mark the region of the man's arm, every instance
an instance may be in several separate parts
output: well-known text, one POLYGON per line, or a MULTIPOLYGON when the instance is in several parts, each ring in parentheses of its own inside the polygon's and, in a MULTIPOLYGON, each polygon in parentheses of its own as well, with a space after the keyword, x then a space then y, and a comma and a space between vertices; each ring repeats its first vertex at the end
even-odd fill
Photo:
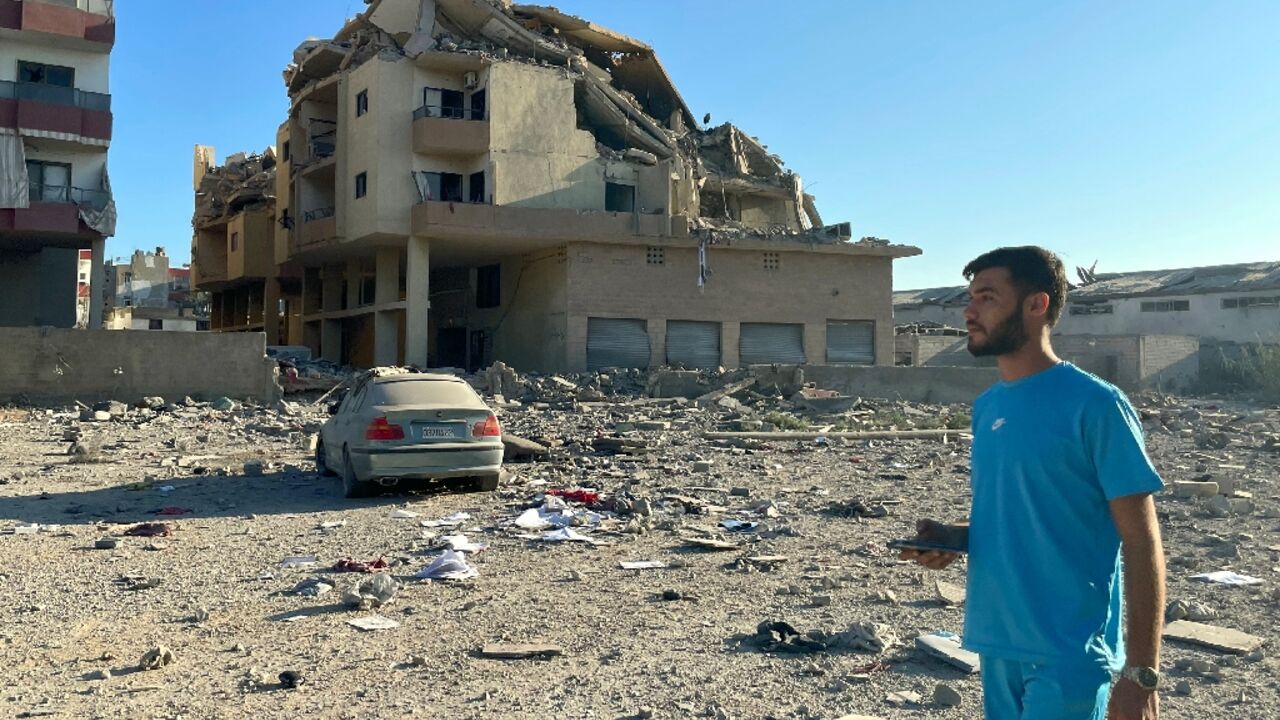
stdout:
MULTIPOLYGON (((1165 565, 1160 533, 1151 494, 1140 494, 1117 498, 1110 502, 1111 516, 1121 537, 1124 562, 1125 604, 1127 612, 1126 652, 1128 665, 1150 667, 1158 670, 1165 599, 1165 565)), ((1158 712, 1158 697, 1155 692, 1145 690, 1128 680, 1121 680, 1114 689, 1111 700, 1112 717, 1123 720, 1154 719, 1158 712)))
POLYGON ((1127 611, 1127 626, 1126 645, 1129 664, 1158 668, 1165 596, 1165 565, 1160 533, 1152 495, 1142 494, 1114 499, 1110 504, 1111 515, 1121 537, 1124 562, 1125 600, 1127 611))

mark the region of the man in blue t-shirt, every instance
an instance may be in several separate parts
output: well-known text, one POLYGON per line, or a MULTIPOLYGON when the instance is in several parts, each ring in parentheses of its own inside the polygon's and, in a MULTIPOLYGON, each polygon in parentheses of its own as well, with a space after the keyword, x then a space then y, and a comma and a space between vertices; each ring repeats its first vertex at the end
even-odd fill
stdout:
MULTIPOLYGON (((1124 395, 1110 384, 1056 357, 1049 336, 1065 305, 1067 282, 1061 259, 1040 247, 1000 248, 977 258, 964 269, 971 299, 964 313, 972 355, 995 356, 1002 380, 979 397, 973 407, 972 506, 969 522, 949 525, 926 519, 918 524, 917 538, 968 552, 967 608, 963 643, 981 655, 985 716, 990 720, 1156 720, 1158 715, 1159 657, 1165 589, 1164 560, 1152 494, 1164 486, 1145 453, 1139 419, 1124 395)), ((947 568, 961 552, 904 550, 902 556, 933 569, 947 568)))

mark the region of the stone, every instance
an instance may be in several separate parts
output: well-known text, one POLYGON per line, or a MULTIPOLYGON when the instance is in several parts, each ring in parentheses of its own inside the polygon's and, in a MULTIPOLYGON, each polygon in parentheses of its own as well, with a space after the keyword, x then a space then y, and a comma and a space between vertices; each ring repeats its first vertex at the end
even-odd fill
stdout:
POLYGON ((1216 495, 1207 501, 1203 506, 1204 511, 1211 517, 1222 518, 1228 517, 1232 514, 1229 499, 1220 495, 1216 495))
POLYGON ((832 605, 833 600, 832 596, 826 595, 818 595, 812 597, 811 604, 815 607, 824 607, 832 605))
MULTIPOLYGON (((1217 619, 1218 613, 1208 606, 1202 603, 1196 602, 1189 605, 1185 619, 1198 622, 1217 619)), ((1183 618, 1174 618, 1178 620, 1183 618)))
POLYGON ((101 669, 89 673, 84 678, 88 680, 104 680, 109 679, 112 675, 110 669, 101 669))
POLYGON ((1185 601, 1179 600, 1175 600, 1168 603, 1165 612, 1165 618, 1166 622, 1171 622, 1188 618, 1189 606, 1185 601))
POLYGON ((263 475, 264 469, 264 463, 260 460, 252 460, 245 463, 243 467, 243 475, 249 477, 257 477, 263 475))
POLYGON ((965 604, 966 594, 965 588, 939 580, 935 582, 935 594, 937 599, 945 605, 952 607, 965 604))
POLYGON ((1219 484, 1216 482, 1204 482, 1182 481, 1173 483, 1173 491, 1176 496, 1182 498, 1194 498, 1198 497, 1207 498, 1212 497, 1219 494, 1219 484))
POLYGON ((210 407, 215 410, 223 412, 230 412, 235 410, 238 408, 238 404, 234 401, 226 397, 221 397, 211 403, 210 407))
POLYGON ((919 636, 915 639, 915 647, 922 652, 951 665, 969 674, 979 672, 981 668, 980 657, 975 653, 962 647, 959 636, 949 633, 933 633, 919 636))
POLYGON ((734 487, 730 489, 729 495, 735 497, 751 497, 751 492, 750 488, 744 487, 734 487))
POLYGON ((919 705, 921 702, 921 697, 918 693, 911 691, 895 691, 887 694, 885 698, 886 702, 897 707, 903 707, 909 705, 919 705))
POLYGON ((159 645, 143 654, 139 662, 139 668, 142 670, 156 670, 176 662, 176 657, 172 651, 167 647, 163 645, 159 645))
POLYGON ((708 473, 712 470, 713 464, 709 461, 696 461, 693 465, 693 471, 699 473, 708 473))
POLYGON ((1165 638, 1207 647, 1229 653, 1245 654, 1257 649, 1264 643, 1264 639, 1240 631, 1203 624, 1187 620, 1179 620, 1166 625, 1163 634, 1165 638))
POLYGON ((105 550, 115 549, 119 543, 119 539, 110 536, 98 538, 94 544, 94 549, 107 549, 105 550))
POLYGON ((875 653, 880 653, 893 646, 897 645, 899 641, 893 630, 886 625, 869 622, 863 622, 855 625, 841 635, 839 643, 848 647, 875 653))
POLYGON ((504 460, 511 461, 529 460, 543 458, 549 455, 549 449, 542 444, 514 435, 503 433, 502 438, 504 446, 504 460))
POLYGON ((92 420, 99 422, 105 422, 109 421, 113 418, 110 413, 105 411, 94 411, 92 416, 92 420))
POLYGON ((1174 689, 1176 694, 1184 696, 1190 696, 1192 693, 1192 685, 1186 680, 1181 680, 1176 683, 1174 689))
POLYGON ((657 432, 670 430, 671 422, 661 421, 644 421, 636 423, 636 428, 641 431, 648 432, 657 432))
POLYGON ((946 684, 940 683, 935 686, 933 697, 936 704, 945 707, 955 707, 960 705, 963 699, 961 695, 958 691, 946 684))
POLYGON ((301 672, 292 670, 287 670, 280 673, 278 677, 281 687, 288 689, 294 689, 305 683, 305 678, 301 672))
POLYGON ((483 646, 480 653, 482 657, 497 659, 514 659, 547 658, 563 655, 563 650, 560 646, 548 644, 490 644, 483 646))

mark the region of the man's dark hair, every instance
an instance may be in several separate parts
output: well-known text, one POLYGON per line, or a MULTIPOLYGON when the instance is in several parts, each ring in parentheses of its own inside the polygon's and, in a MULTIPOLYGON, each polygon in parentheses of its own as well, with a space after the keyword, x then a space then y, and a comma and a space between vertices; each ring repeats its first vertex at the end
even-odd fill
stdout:
POLYGON ((990 268, 1005 268, 1009 273, 1013 283, 1020 293, 1019 302, 1031 293, 1044 292, 1048 294, 1049 300, 1046 316, 1049 326, 1054 326, 1060 318, 1065 304, 1068 286, 1065 270, 1061 259, 1054 253, 1038 246, 1001 247, 980 255, 965 266, 963 273, 966 280, 971 280, 977 274, 990 268))

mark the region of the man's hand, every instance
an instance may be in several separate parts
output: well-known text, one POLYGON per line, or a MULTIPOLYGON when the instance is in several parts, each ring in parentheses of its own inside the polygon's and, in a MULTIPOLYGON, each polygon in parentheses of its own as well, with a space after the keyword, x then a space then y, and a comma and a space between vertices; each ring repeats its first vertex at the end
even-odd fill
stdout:
MULTIPOLYGON (((947 525, 926 519, 917 522, 917 531, 914 539, 956 547, 968 548, 968 525, 947 525)), ((959 557, 958 553, 934 550, 926 551, 903 549, 898 557, 902 560, 913 560, 929 569, 940 570, 945 569, 959 557)))
POLYGON ((1110 697, 1107 715, 1107 720, 1157 720, 1159 712, 1159 695, 1157 691, 1144 689, 1134 682, 1126 678, 1120 678, 1113 687, 1110 697))

